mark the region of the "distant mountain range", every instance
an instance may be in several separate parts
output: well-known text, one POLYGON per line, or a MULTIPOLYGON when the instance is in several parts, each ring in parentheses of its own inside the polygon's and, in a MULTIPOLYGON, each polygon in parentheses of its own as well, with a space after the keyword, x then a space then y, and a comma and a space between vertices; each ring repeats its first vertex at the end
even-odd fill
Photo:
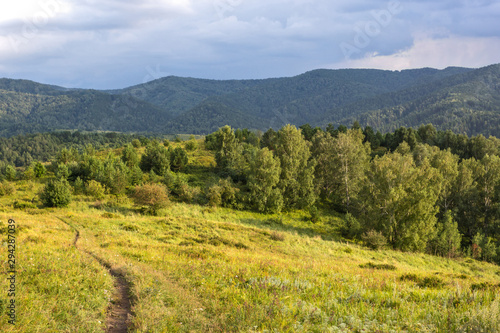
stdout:
POLYGON ((185 133, 202 134, 209 133, 224 125, 264 130, 270 127, 278 128, 287 123, 298 125, 308 124, 325 127, 328 123, 350 125, 357 119, 363 127, 368 125, 379 131, 390 131, 401 126, 414 127, 430 123, 442 130, 450 129, 458 133, 473 135, 479 134, 500 136, 500 63, 478 69, 451 67, 441 70, 427 68, 401 71, 390 71, 367 69, 315 70, 294 77, 257 80, 212 80, 176 77, 171 76, 123 89, 103 91, 80 89, 70 89, 22 80, 0 79, 0 136, 7 136, 26 133, 67 129, 72 130, 164 133, 173 134, 185 133))

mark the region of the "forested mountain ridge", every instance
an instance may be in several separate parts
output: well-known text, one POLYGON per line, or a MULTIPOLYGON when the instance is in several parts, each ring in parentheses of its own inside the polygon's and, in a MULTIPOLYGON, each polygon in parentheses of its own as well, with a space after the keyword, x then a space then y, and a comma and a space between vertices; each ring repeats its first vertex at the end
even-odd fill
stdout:
POLYGON ((1 79, 0 84, 0 135, 9 136, 18 134, 42 132, 54 130, 69 130, 74 129, 92 131, 146 132, 151 131, 158 132, 162 131, 161 126, 172 117, 169 113, 143 101, 128 96, 114 95, 94 90, 70 89, 39 84, 31 81, 1 79))
POLYGON ((434 124, 438 130, 450 129, 459 133, 471 135, 479 134, 500 136, 500 65, 492 65, 478 69, 451 67, 441 70, 427 68, 397 71, 367 69, 315 70, 293 77, 256 80, 215 80, 186 78, 170 76, 123 89, 103 91, 79 89, 69 89, 22 80, 0 79, 0 135, 7 136, 23 133, 67 129, 131 132, 207 134, 226 124, 236 127, 265 130, 271 127, 278 128, 288 123, 299 125, 306 123, 324 128, 328 123, 350 125, 357 119, 362 126, 369 125, 376 130, 391 131, 401 126, 414 127, 429 123, 434 124))

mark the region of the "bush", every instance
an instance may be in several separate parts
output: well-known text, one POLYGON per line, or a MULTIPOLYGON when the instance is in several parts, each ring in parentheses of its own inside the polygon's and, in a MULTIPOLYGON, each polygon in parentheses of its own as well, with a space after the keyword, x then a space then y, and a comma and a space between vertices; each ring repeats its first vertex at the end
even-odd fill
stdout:
POLYGON ((232 182, 230 178, 226 179, 220 179, 218 183, 210 187, 207 191, 206 196, 208 200, 209 205, 214 207, 221 206, 230 208, 236 206, 236 195, 239 190, 238 188, 234 187, 232 182))
POLYGON ((71 189, 70 185, 67 180, 62 179, 57 180, 50 180, 46 185, 41 193, 40 198, 44 206, 49 207, 64 207, 68 205, 71 201, 71 189))
POLYGON ((133 147, 136 148, 140 148, 141 146, 141 141, 138 139, 134 139, 133 141, 132 139, 132 143, 131 141, 133 147))
POLYGON ((186 183, 183 183, 179 185, 177 190, 178 190, 179 199, 184 202, 189 203, 195 201, 198 196, 199 196, 201 192, 199 188, 190 186, 186 183))
POLYGON ((311 206, 309 210, 310 217, 310 221, 314 223, 315 223, 319 222, 320 218, 320 216, 318 208, 315 206, 311 206))
POLYGON ((344 237, 351 238, 351 239, 359 237, 362 228, 360 223, 352 214, 348 213, 344 217, 343 221, 344 225, 342 227, 341 232, 344 237))
POLYGON ((86 184, 85 189, 85 193, 95 199, 100 199, 104 198, 105 192, 105 186, 103 185, 99 182, 94 180, 91 180, 86 184))
POLYGON ((68 179, 68 178, 70 174, 68 166, 65 164, 58 164, 55 173, 56 178, 63 179, 68 179))
POLYGON ((195 151, 197 149, 198 145, 197 141, 193 138, 191 138, 185 145, 185 149, 189 151, 195 151))
POLYGON ((18 201, 16 200, 13 205, 13 208, 16 209, 33 209, 37 208, 36 205, 30 202, 22 201, 18 201))
POLYGON ((46 167, 41 163, 40 162, 36 162, 34 165, 34 170, 35 176, 36 178, 40 178, 44 176, 46 172, 46 167))
POLYGON ((140 186, 136 186, 131 196, 137 206, 140 206, 146 214, 157 215, 159 210, 167 206, 169 202, 168 191, 166 187, 162 185, 158 184, 147 184, 140 186))
POLYGON ((73 185, 75 195, 76 194, 80 194, 84 193, 85 189, 85 186, 81 178, 79 177, 77 177, 73 185))
POLYGON ((4 181, 0 183, 0 196, 9 195, 11 195, 15 193, 16 192, 16 188, 15 187, 12 183, 5 181, 4 181))
POLYGON ((380 232, 373 230, 371 230, 362 235, 363 242, 364 241, 366 246, 372 249, 377 250, 382 248, 386 246, 387 242, 387 240, 384 235, 380 232))
POLYGON ((359 267, 364 268, 374 269, 383 270, 395 270, 397 269, 396 266, 395 266, 391 264, 376 264, 371 262, 367 262, 369 263, 359 265, 359 267))

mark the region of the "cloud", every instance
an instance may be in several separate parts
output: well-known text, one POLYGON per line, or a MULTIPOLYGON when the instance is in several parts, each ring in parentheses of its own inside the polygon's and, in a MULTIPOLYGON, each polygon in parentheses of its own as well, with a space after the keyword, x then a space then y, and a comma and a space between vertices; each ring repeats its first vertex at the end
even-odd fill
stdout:
POLYGON ((465 37, 452 35, 444 38, 432 38, 428 36, 422 36, 416 37, 414 44, 408 49, 402 50, 389 55, 368 54, 364 57, 360 59, 345 61, 332 65, 332 67, 341 68, 374 68, 396 70, 427 67, 438 68, 444 68, 449 66, 472 67, 474 68, 500 62, 500 37, 465 37))
POLYGON ((162 68, 159 73, 220 79, 239 78, 259 78, 294 75, 320 67, 363 66, 380 68, 426 65, 440 67, 457 64, 470 67, 500 61, 496 56, 500 26, 496 23, 500 17, 500 4, 496 1, 479 0, 467 1, 440 0, 434 1, 338 0, 98 0, 24 0, 23 6, 9 3, 3 4, 0 16, 0 76, 30 79, 73 87, 112 88, 136 84, 152 78, 149 69, 162 68), (377 21, 381 13, 386 12, 395 5, 399 5, 400 11, 392 13, 389 21, 377 21), (367 45, 355 44, 358 31, 370 32, 367 45), (342 43, 354 45, 358 51, 347 56, 341 47, 342 43))

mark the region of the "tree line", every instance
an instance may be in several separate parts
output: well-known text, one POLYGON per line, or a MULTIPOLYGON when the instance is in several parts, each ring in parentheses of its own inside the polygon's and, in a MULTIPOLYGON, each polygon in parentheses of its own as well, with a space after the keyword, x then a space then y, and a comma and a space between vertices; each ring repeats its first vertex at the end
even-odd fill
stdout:
POLYGON ((168 140, 135 138, 121 148, 118 154, 97 154, 94 145, 87 144, 82 150, 62 148, 49 165, 35 161, 22 170, 6 164, 0 170, 0 176, 5 193, 13 190, 8 182, 21 177, 31 179, 44 177, 46 167, 55 176, 47 185, 41 198, 46 206, 67 205, 72 194, 84 194, 99 199, 105 195, 130 195, 139 207, 155 215, 169 199, 194 203, 274 213, 297 209, 309 210, 313 222, 320 212, 344 217, 339 231, 346 238, 362 240, 366 244, 375 248, 386 245, 404 251, 426 252, 450 257, 465 255, 488 261, 499 261, 500 211, 500 141, 493 137, 467 137, 449 132, 436 131, 431 124, 416 129, 401 128, 392 133, 381 134, 355 123, 350 128, 329 126, 324 129, 304 125, 299 128, 288 124, 277 131, 270 129, 264 133, 225 126, 205 137, 202 148, 194 138, 174 148, 168 140), (216 165, 198 170, 188 166, 188 153, 203 148, 212 152, 216 165))

